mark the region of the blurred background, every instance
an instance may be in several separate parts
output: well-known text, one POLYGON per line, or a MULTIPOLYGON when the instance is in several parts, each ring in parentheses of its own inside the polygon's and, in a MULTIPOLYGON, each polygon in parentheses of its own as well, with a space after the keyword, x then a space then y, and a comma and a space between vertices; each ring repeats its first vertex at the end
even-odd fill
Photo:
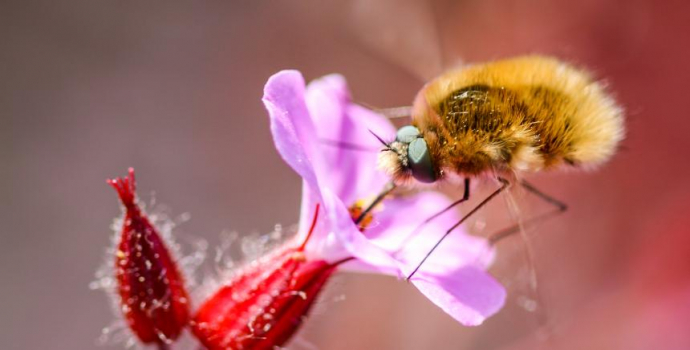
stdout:
MULTIPOLYGON (((215 1, 211 2, 6 0, 0 3, 0 241, 0 346, 4 349, 119 349, 123 344, 96 345, 102 328, 116 320, 103 293, 88 289, 110 243, 112 219, 121 214, 114 191, 103 180, 124 174, 130 165, 137 170, 140 196, 166 205, 174 215, 190 213, 192 218, 174 232, 182 237, 201 237, 214 246, 226 229, 245 234, 271 231, 276 223, 295 224, 299 213, 300 179, 281 161, 271 142, 267 116, 260 101, 264 81, 279 69, 299 68, 308 80, 336 71, 347 77, 355 100, 376 107, 407 106, 424 81, 445 66, 530 53, 551 54, 587 67, 606 82, 627 111, 629 134, 619 155, 598 172, 546 174, 531 178, 545 191, 567 202, 572 210, 530 232, 540 283, 541 305, 548 315, 548 328, 540 327, 536 316, 520 305, 519 270, 510 266, 522 245, 517 241, 503 245, 492 273, 510 285, 507 307, 480 327, 462 327, 420 295, 410 284, 379 276, 340 274, 315 313, 288 348, 311 349, 690 349, 690 218, 686 210, 690 199, 689 126, 690 47, 687 43, 689 2, 652 0, 604 1, 389 1, 215 1)), ((488 221, 506 207, 496 206, 482 216, 488 221)))

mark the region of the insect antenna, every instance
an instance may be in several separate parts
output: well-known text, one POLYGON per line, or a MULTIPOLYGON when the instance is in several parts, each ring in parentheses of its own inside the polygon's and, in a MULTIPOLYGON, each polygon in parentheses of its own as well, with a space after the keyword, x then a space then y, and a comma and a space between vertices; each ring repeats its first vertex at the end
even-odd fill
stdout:
POLYGON ((375 133, 370 129, 369 128, 369 132, 385 147, 382 151, 395 151, 390 147, 389 143, 385 142, 380 136, 375 133))

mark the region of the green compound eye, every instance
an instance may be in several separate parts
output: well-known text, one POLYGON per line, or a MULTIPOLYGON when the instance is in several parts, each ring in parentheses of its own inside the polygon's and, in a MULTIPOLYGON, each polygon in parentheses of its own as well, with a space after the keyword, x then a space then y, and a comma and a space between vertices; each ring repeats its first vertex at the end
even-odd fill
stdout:
POLYGON ((436 181, 436 175, 432 163, 431 158, 426 141, 422 138, 417 138, 409 143, 408 152, 408 156, 409 166, 412 172, 413 177, 417 180, 424 183, 431 183, 436 181))
POLYGON ((396 137, 396 141, 408 144, 420 137, 420 133, 418 129, 413 126, 409 125, 401 128, 397 131, 396 137))

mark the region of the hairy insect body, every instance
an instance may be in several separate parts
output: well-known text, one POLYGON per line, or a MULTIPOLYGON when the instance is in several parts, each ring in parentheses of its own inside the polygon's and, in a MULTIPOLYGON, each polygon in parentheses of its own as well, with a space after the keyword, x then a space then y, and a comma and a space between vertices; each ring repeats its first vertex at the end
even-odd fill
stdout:
POLYGON ((537 56, 529 56, 472 66, 445 73, 427 84, 417 95, 412 110, 412 124, 418 135, 411 137, 398 135, 398 139, 390 144, 390 152, 382 152, 380 165, 389 172, 397 183, 407 182, 413 177, 423 182, 433 182, 451 173, 472 177, 488 172, 535 171, 558 168, 562 166, 581 167, 594 167, 608 160, 614 153, 624 134, 622 111, 607 94, 602 85, 591 78, 589 74, 552 58, 537 56), (419 170, 413 167, 412 147, 416 137, 424 140, 416 142, 416 158, 426 161, 419 170))

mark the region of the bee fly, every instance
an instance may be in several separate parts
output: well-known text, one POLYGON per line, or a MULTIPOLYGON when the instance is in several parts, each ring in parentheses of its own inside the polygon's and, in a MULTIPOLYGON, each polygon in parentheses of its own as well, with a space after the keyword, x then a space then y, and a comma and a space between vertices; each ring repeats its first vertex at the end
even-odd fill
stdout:
MULTIPOLYGON (((426 220, 425 223, 470 198, 470 179, 486 176, 496 177, 501 185, 447 231, 408 277, 410 279, 447 235, 483 206, 516 181, 527 190, 555 206, 560 213, 567 208, 563 203, 541 192, 520 178, 521 173, 567 168, 591 169, 601 165, 612 157, 624 135, 624 124, 622 110, 599 83, 593 80, 590 74, 553 58, 538 56, 526 56, 470 66, 446 72, 425 85, 416 97, 410 111, 412 123, 399 129, 395 141, 387 142, 375 135, 385 146, 379 157, 379 166, 390 175, 394 186, 417 183, 434 183, 455 174, 464 178, 464 196, 441 212, 426 220)), ((520 228, 515 226, 492 237, 494 242, 516 231, 520 228)))

